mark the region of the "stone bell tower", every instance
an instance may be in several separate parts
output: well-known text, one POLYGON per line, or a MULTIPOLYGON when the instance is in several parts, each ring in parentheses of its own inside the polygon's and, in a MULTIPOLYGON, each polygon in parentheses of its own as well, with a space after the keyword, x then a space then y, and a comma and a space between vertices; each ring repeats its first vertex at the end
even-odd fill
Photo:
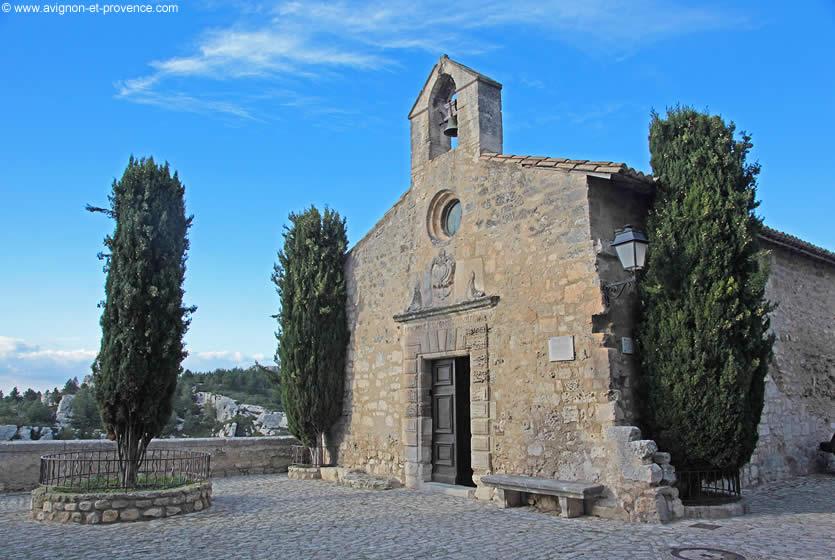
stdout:
POLYGON ((484 152, 502 153, 501 84, 443 55, 431 72, 409 115, 411 126, 411 159, 413 171, 424 164, 452 150, 456 150, 475 157, 484 152), (457 122, 457 144, 444 132, 450 125, 450 117, 454 117, 457 122))

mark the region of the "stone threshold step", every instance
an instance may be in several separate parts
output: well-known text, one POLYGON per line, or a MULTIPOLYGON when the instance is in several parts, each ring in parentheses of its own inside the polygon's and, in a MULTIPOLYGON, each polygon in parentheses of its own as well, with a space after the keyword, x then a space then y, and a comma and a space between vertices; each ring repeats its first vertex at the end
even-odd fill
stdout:
POLYGON ((453 485, 435 482, 425 482, 420 486, 421 491, 429 493, 437 493, 461 498, 474 499, 476 488, 467 486, 457 485, 453 485))

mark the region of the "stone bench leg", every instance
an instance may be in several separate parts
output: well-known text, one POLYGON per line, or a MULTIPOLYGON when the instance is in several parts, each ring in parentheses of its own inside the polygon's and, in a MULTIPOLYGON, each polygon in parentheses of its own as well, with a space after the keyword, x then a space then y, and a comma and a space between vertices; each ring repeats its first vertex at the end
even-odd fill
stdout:
POLYGON ((577 517, 584 515, 584 500, 582 499, 559 496, 560 514, 561 517, 566 517, 570 518, 577 517))
POLYGON ((522 500, 522 493, 517 491, 497 489, 497 497, 501 508, 519 507, 523 505, 522 500))

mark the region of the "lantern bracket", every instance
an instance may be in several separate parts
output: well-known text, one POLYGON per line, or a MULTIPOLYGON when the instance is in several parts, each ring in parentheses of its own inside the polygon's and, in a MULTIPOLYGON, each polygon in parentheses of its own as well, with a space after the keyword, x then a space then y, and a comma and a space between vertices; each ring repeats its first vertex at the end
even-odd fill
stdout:
POLYGON ((631 278, 621 281, 603 285, 602 287, 603 301, 606 307, 609 307, 612 299, 618 299, 626 290, 634 290, 637 283, 637 277, 633 272, 631 278))

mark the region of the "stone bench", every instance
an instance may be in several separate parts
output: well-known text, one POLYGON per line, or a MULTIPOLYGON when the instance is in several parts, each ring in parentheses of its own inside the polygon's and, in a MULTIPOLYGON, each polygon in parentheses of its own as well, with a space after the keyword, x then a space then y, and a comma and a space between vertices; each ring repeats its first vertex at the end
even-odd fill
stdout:
POLYGON ((502 507, 517 507, 523 505, 523 494, 537 494, 553 496, 557 497, 560 505, 560 516, 565 517, 577 517, 583 515, 586 511, 586 504, 599 496, 604 489, 602 485, 579 481, 566 481, 524 476, 502 475, 488 475, 480 477, 481 482, 485 485, 499 489, 502 507))

